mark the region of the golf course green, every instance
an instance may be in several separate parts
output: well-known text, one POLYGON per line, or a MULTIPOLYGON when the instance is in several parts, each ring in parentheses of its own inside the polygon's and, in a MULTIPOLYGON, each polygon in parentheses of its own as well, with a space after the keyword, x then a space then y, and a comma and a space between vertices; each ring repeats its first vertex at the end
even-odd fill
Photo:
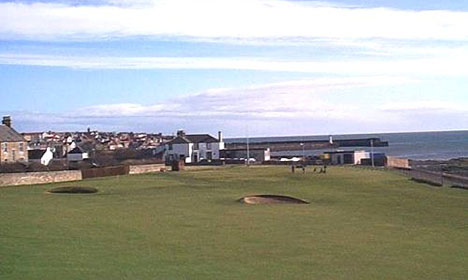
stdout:
POLYGON ((227 167, 103 178, 56 184, 0 188, 0 279, 270 279, 468 279, 468 190, 435 187, 414 182, 396 172, 348 167, 331 167, 326 174, 308 172, 292 174, 287 166, 227 167), (310 204, 280 204, 250 205, 239 202, 241 197, 262 194, 285 195, 306 201, 310 204), (76 194, 52 194, 48 190, 66 186, 96 187, 98 193, 76 194))

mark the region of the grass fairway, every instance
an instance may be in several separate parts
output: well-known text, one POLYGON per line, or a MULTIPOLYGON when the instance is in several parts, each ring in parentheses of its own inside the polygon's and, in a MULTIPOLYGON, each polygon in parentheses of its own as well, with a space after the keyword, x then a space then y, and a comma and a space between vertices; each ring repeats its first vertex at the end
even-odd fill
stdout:
POLYGON ((352 168, 330 168, 327 174, 291 174, 287 167, 226 167, 217 169, 104 178, 73 183, 7 188, 0 189, 0 279, 314 279, 468 279, 468 192, 460 189, 436 188, 413 182, 402 176, 389 172, 352 168), (312 202, 305 205, 243 205, 235 200, 248 194, 281 194, 294 196, 312 202), (99 188, 98 194, 46 194, 45 191, 53 187, 76 185, 99 188))

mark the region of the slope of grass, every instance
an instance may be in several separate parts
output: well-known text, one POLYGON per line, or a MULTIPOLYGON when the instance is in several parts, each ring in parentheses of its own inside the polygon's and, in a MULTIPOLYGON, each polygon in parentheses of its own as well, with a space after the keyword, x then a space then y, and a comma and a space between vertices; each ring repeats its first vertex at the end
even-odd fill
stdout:
POLYGON ((464 190, 430 187, 410 181, 406 178, 390 172, 349 168, 330 168, 328 174, 291 174, 287 167, 227 167, 218 169, 104 178, 73 183, 7 188, 0 189, 0 279, 464 279, 468 278, 468 193, 464 190), (281 194, 294 196, 312 202, 307 205, 242 205, 235 200, 248 194, 281 194), (90 195, 47 194, 45 190, 66 185, 79 185, 99 188, 99 193, 90 195))

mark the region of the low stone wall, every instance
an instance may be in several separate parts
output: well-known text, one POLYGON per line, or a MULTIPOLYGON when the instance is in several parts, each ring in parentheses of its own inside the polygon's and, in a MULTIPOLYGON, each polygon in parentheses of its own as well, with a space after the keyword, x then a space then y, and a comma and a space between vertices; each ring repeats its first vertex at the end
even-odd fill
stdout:
POLYGON ((129 174, 138 174, 156 172, 158 172, 162 169, 160 168, 165 168, 165 164, 148 164, 146 165, 131 165, 130 167, 129 174))
POLYGON ((57 182, 61 182, 82 180, 82 176, 81 171, 77 170, 71 170, 69 171, 62 171, 40 172, 16 173, 4 173, 0 174, 0 187, 5 186, 30 185, 35 184, 41 184, 57 182))
POLYGON ((409 162, 410 161, 406 158, 401 158, 389 156, 387 156, 387 167, 392 167, 396 168, 409 169, 411 168, 409 162))
POLYGON ((96 168, 82 169, 81 171, 83 180, 84 179, 103 177, 112 176, 124 175, 128 175, 129 173, 129 166, 125 165, 120 165, 122 166, 112 166, 108 167, 96 168))
POLYGON ((12 173, 0 173, 0 187, 8 186, 27 185, 51 183, 58 182, 77 181, 86 178, 93 178, 98 177, 131 174, 138 174, 154 172, 159 172, 161 168, 165 168, 165 164, 149 164, 145 165, 119 166, 110 167, 79 170, 56 171, 42 172, 12 173))

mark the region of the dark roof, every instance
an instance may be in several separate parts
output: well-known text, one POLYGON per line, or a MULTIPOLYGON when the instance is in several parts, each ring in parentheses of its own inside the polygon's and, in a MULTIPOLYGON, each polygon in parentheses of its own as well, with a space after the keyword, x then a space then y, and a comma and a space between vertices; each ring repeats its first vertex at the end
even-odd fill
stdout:
POLYGON ((192 134, 190 135, 178 136, 167 144, 174 144, 193 143, 211 143, 220 142, 215 138, 208 134, 192 134))
POLYGON ((36 149, 34 150, 28 150, 28 159, 32 160, 33 159, 41 159, 44 154, 46 151, 47 150, 36 149))
MULTIPOLYGON (((227 148, 229 149, 224 149, 224 151, 229 152, 234 151, 232 152, 239 151, 246 151, 246 148, 227 148)), ((270 148, 264 147, 262 148, 249 148, 249 151, 266 151, 270 148)))
POLYGON ((344 154, 355 153, 355 151, 353 150, 340 150, 338 151, 325 151, 324 154, 344 154))
POLYGON ((84 153, 83 151, 80 147, 76 146, 75 148, 68 152, 68 154, 80 154, 84 153))
POLYGON ((9 127, 4 125, 0 125, 0 142, 24 142, 25 140, 22 136, 22 135, 17 132, 13 129, 9 127))

